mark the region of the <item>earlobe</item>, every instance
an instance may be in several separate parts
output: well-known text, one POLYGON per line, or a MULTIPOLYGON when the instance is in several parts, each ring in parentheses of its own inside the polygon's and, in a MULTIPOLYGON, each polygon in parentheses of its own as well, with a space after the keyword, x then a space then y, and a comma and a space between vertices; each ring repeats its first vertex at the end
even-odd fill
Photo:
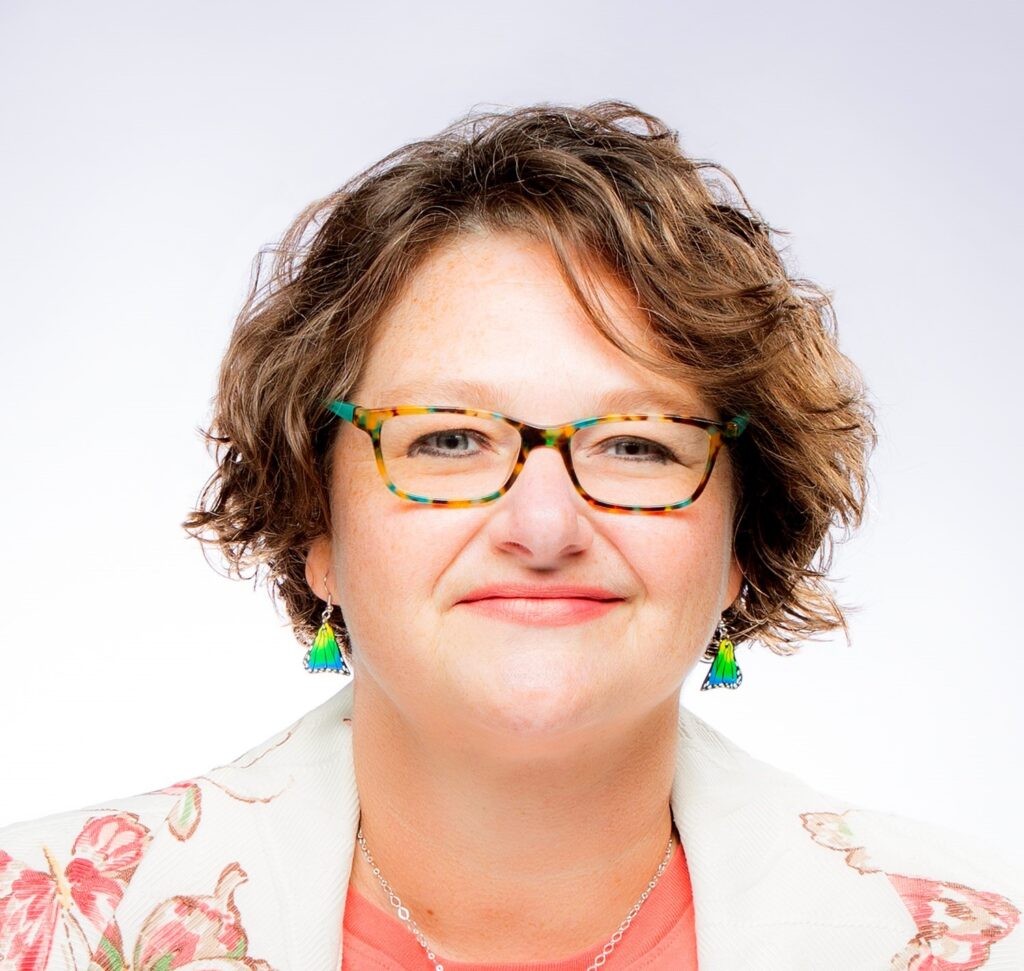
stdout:
POLYGON ((743 586, 744 576, 739 563, 734 554, 731 560, 727 591, 727 601, 723 608, 723 610, 733 605, 737 599, 743 586))
POLYGON ((326 599, 328 591, 324 589, 324 579, 326 574, 329 583, 332 582, 330 578, 332 564, 331 559, 331 549, 329 537, 322 535, 313 540, 307 552, 305 567, 305 576, 307 583, 314 594, 321 599, 326 599))

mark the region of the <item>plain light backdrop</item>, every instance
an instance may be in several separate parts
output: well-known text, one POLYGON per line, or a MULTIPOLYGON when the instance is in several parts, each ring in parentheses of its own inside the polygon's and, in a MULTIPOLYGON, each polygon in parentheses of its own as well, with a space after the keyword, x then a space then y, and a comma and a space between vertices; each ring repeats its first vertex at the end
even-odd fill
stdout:
POLYGON ((1024 658, 1017 626, 1021 581, 1021 255, 1019 6, 991 4, 653 3, 568 2, 470 3, 87 3, 8 0, 0 9, 2 255, 0 659, 0 825, 163 786, 235 758, 343 686, 344 678, 304 672, 301 648, 263 586, 225 578, 180 527, 214 465, 195 430, 208 421, 216 372, 258 248, 275 241, 298 211, 395 147, 434 132, 471 109, 623 98, 667 120, 688 153, 723 163, 770 223, 787 231, 787 261, 833 291, 841 346, 862 368, 879 416, 867 524, 834 554, 835 590, 850 612, 851 646, 841 634, 811 641, 792 659, 741 645, 742 688, 700 693, 705 665, 693 669, 681 700, 750 752, 838 796, 956 828, 995 844, 1004 819, 1023 819, 1024 658))

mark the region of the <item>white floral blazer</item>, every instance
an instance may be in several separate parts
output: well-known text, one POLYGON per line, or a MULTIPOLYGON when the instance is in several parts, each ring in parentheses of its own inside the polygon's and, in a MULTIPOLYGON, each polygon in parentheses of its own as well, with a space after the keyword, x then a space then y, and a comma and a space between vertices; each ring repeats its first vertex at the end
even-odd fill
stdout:
MULTIPOLYGON (((341 967, 343 916, 359 814, 352 753, 352 682, 313 710, 228 764, 163 788, 0 828, 0 971, 337 971, 341 967)), ((809 787, 794 776, 750 756, 696 715, 680 709, 677 765, 670 806, 685 848, 693 891, 699 967, 705 971, 1024 971, 1024 864, 975 846, 966 836, 919 821, 855 806, 809 787)))

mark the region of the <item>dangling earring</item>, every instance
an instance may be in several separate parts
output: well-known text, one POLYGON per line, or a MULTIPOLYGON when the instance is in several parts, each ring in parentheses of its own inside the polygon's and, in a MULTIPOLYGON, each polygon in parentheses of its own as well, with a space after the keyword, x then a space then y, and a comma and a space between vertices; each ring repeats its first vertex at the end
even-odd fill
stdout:
POLYGON ((719 687, 736 688, 742 683, 742 674, 735 659, 733 642, 728 638, 723 617, 720 617, 718 628, 719 641, 713 662, 701 686, 701 691, 719 687))
POLYGON ((347 666, 341 652, 335 632, 329 621, 332 609, 330 594, 325 574, 324 583, 327 593, 327 604, 322 614, 321 625, 310 648, 304 658, 304 665, 307 671, 314 673, 329 671, 345 674, 351 674, 351 670, 347 666))

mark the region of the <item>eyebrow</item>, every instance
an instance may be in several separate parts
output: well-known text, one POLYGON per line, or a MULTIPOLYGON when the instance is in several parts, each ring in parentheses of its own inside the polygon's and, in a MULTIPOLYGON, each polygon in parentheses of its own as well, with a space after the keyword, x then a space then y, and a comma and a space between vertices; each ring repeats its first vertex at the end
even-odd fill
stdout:
MULTIPOLYGON (((470 379, 448 378, 406 382, 388 389, 380 396, 384 406, 411 405, 424 405, 474 407, 508 414, 514 407, 510 392, 506 389, 470 379)), ((592 415, 646 411, 690 417, 698 416, 691 399, 681 394, 677 396, 638 387, 609 389, 592 403, 591 410, 592 415)))

